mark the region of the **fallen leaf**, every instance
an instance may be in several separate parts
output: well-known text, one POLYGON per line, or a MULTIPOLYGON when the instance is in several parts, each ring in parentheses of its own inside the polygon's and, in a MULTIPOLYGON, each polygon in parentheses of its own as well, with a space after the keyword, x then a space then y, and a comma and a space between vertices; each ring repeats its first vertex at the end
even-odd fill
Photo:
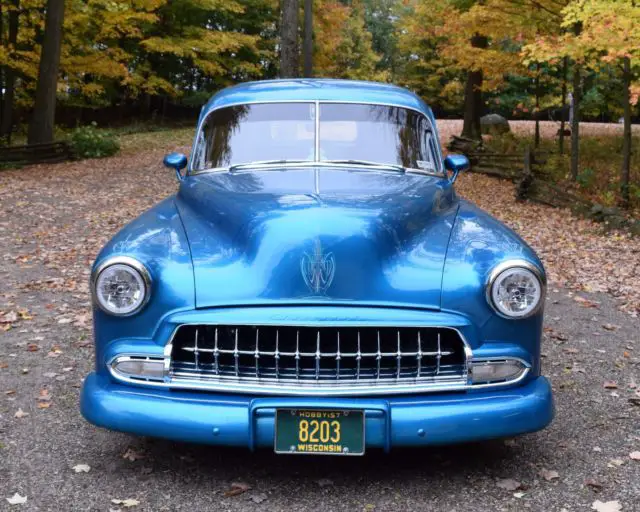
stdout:
POLYGON ((519 482, 515 480, 511 479, 500 479, 502 480, 498 480, 496 485, 500 488, 509 491, 515 491, 521 488, 522 484, 519 482))
POLYGON ((251 486, 243 482, 234 482, 231 484, 231 488, 224 492, 224 497, 233 497, 244 493, 251 489, 251 486))
POLYGON ((19 408, 17 412, 14 415, 15 418, 23 418, 29 415, 29 413, 25 412, 20 408, 19 408))
POLYGON ((575 301, 579 303, 582 307, 589 308, 596 308, 599 306, 599 302, 595 301, 576 295, 574 298, 575 301))
POLYGON ((559 473, 556 471, 552 470, 548 470, 543 468, 539 473, 542 478, 547 481, 551 481, 559 478, 559 473))
POLYGON ((584 480, 584 485, 592 488, 596 490, 599 490, 604 486, 593 478, 588 478, 584 480))
POLYGON ((18 493, 16 493, 10 498, 6 498, 6 501, 11 505, 18 505, 23 504, 27 502, 27 498, 26 496, 22 496, 18 493))
POLYGON ((46 409, 50 408, 51 404, 50 402, 41 402, 37 403, 37 408, 42 409, 46 409))
POLYGON ((619 501, 613 501, 603 502, 596 500, 592 505, 592 509, 598 512, 619 512, 623 509, 619 501))
POLYGON ((621 459, 611 459, 608 465, 610 467, 622 466, 623 465, 625 461, 621 459))
POLYGON ((630 452, 629 456, 632 460, 636 460, 640 461, 640 451, 635 451, 631 453, 630 452))
POLYGON ((620 327, 614 324, 606 323, 601 326, 606 330, 610 331, 614 331, 618 329, 620 327))
POLYGON ((78 464, 72 467, 72 469, 77 473, 82 473, 80 472, 88 473, 90 470, 91 469, 89 465, 85 464, 78 464))
POLYGON ((15 311, 11 311, 0 316, 0 324, 3 324, 10 323, 18 321, 18 315, 15 311))
POLYGON ((527 494, 523 492, 517 492, 513 494, 514 497, 519 499, 525 496, 527 494))
POLYGON ((605 381, 604 386, 605 389, 617 389, 618 387, 617 382, 613 381, 605 381))
POLYGON ((39 346, 37 344, 33 343, 29 343, 28 345, 27 343, 27 351, 31 352, 35 352, 39 350, 39 346))
POLYGON ((124 500, 116 499, 112 499, 111 502, 112 503, 116 505, 120 505, 126 508, 129 508, 134 507, 140 504, 139 500, 129 498, 124 500))
POLYGON ((140 460, 145 458, 145 455, 129 447, 121 457, 132 462, 135 462, 136 460, 140 460))

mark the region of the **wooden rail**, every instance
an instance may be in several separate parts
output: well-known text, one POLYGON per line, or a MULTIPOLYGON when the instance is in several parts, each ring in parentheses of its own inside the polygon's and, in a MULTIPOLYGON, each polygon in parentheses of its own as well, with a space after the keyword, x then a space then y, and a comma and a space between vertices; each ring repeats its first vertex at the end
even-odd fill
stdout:
POLYGON ((61 141, 60 142, 37 144, 18 146, 0 147, 0 165, 4 164, 21 165, 44 163, 55 163, 65 161, 72 159, 73 155, 71 148, 67 142, 61 141))

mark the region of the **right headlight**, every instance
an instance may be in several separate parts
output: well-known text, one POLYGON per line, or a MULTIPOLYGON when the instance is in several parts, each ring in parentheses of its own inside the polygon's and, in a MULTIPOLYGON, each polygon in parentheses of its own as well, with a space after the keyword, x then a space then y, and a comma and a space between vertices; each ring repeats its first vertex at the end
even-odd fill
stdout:
POLYGON ((100 308, 110 314, 118 316, 128 316, 137 312, 145 305, 149 298, 151 290, 151 279, 148 271, 141 263, 131 257, 117 256, 107 260, 95 270, 92 280, 94 298, 100 308))
POLYGON ((524 260, 510 260, 499 265, 491 272, 487 286, 487 300, 499 315, 508 318, 526 318, 536 313, 543 304, 545 293, 545 283, 541 272, 532 264, 524 260))

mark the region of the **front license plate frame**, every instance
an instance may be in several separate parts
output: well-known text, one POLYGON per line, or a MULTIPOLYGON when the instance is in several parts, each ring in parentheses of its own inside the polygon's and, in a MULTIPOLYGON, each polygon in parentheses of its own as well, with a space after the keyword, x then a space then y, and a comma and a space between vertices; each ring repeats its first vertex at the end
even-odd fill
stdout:
POLYGON ((274 450, 276 454, 313 455, 353 456, 362 456, 365 452, 365 410, 344 409, 276 408, 275 418, 274 450), (303 420, 307 420, 307 436, 319 441, 307 442, 300 442, 301 433, 300 428, 303 420), (322 436, 327 437, 327 430, 322 427, 321 421, 328 422, 329 436, 329 442, 322 442, 320 430, 324 430, 322 436), (339 422, 339 436, 331 422, 339 422), (318 424, 316 432, 312 432, 316 427, 312 422, 317 420, 318 424), (339 440, 335 441, 336 436, 339 440))

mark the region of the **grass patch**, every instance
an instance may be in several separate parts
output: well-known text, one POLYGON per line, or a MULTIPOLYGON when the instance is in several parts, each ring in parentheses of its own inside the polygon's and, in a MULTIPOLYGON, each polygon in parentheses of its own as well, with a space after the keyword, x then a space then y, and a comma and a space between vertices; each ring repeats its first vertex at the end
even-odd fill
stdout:
POLYGON ((160 130, 149 132, 123 133, 119 134, 118 139, 123 153, 132 153, 137 151, 153 149, 164 149, 167 153, 179 150, 185 146, 190 146, 193 139, 195 129, 193 125, 187 128, 179 128, 160 130))
MULTIPOLYGON (((570 176, 570 137, 565 138, 565 154, 559 155, 557 141, 550 139, 541 139, 540 150, 549 153, 545 168, 554 182, 562 186, 567 190, 593 202, 608 206, 614 206, 621 201, 619 181, 622 163, 622 140, 620 136, 603 135, 599 136, 583 136, 580 140, 580 158, 578 179, 575 183, 570 176)), ((631 172, 631 198, 630 213, 637 217, 640 212, 640 137, 634 136, 632 143, 631 172)), ((533 147, 533 138, 518 136, 510 133, 500 137, 487 138, 485 144, 489 150, 503 153, 524 152, 527 145, 533 147)))

